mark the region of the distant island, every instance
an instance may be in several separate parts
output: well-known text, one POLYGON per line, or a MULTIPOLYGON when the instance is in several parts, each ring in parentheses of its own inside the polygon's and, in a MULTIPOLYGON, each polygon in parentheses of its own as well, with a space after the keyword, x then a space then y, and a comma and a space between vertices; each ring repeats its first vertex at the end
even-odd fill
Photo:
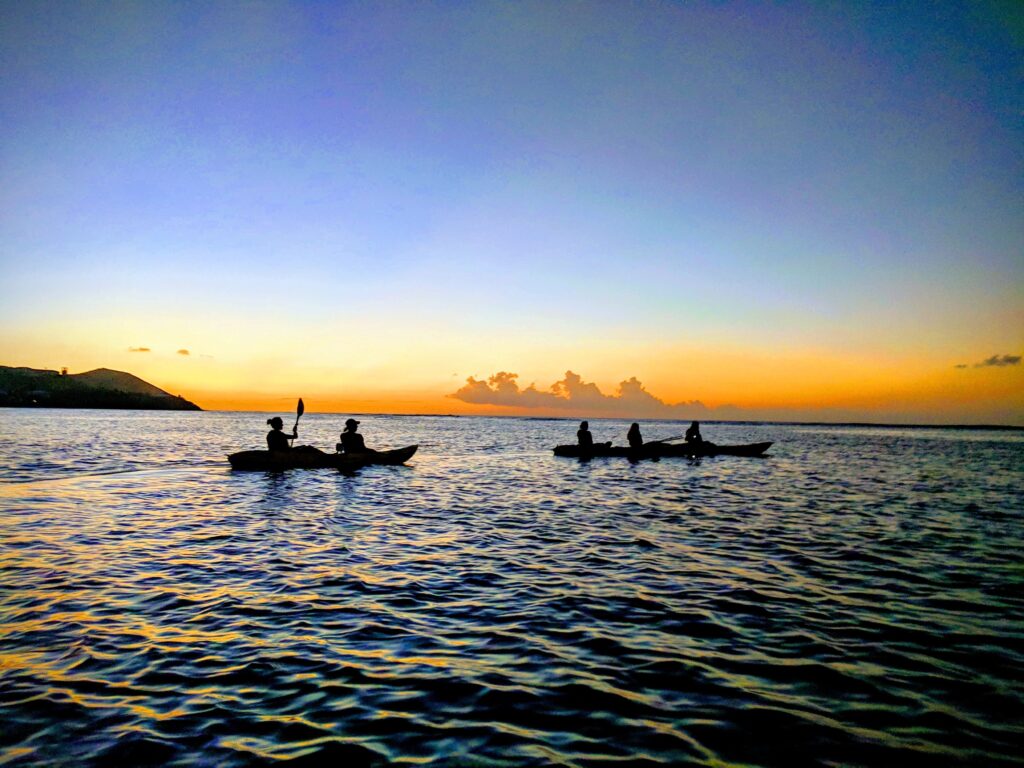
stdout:
POLYGON ((171 394, 129 373, 103 368, 77 374, 68 374, 66 368, 59 371, 53 370, 0 366, 0 407, 100 408, 107 409, 174 410, 201 411, 200 407, 180 396, 171 394))

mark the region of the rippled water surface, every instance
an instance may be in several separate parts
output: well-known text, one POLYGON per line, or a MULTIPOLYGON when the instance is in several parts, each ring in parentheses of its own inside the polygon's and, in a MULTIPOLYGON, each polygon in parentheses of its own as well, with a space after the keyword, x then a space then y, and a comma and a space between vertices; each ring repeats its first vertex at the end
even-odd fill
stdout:
MULTIPOLYGON (((332 470, 233 474, 223 457, 232 450, 262 447, 266 414, 6 410, 2 412, 7 438, 0 450, 0 760, 20 764, 113 765, 383 764, 490 765, 734 764, 765 765, 1019 765, 1024 726, 1024 436, 1019 432, 708 424, 703 433, 719 443, 776 440, 769 457, 578 462, 551 456, 550 446, 575 439, 574 421, 365 416, 361 430, 380 448, 420 443, 420 451, 406 467, 369 467, 349 476, 332 470)), ((333 447, 343 418, 305 415, 301 441, 333 447)), ((623 439, 626 423, 593 421, 596 439, 623 439)), ((681 432, 679 424, 647 423, 649 439, 681 432)))

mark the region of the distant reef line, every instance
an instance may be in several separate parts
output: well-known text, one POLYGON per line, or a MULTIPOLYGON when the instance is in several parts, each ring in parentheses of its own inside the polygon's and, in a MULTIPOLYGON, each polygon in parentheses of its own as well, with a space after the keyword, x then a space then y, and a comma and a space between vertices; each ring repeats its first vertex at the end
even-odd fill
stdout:
POLYGON ((173 395, 130 373, 103 368, 76 374, 68 374, 67 369, 55 370, 0 366, 0 407, 34 407, 200 411, 204 409, 179 395, 173 395))

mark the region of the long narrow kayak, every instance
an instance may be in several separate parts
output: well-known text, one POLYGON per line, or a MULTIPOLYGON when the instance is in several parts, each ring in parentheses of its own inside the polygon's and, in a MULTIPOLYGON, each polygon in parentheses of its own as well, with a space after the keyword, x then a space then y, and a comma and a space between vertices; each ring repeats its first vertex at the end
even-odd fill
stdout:
POLYGON ((559 445, 552 450, 556 456, 581 458, 602 457, 652 458, 673 457, 686 457, 690 458, 723 455, 760 457, 774 443, 766 442, 738 445, 721 445, 705 442, 698 445, 653 443, 648 444, 637 450, 624 446, 611 446, 597 445, 585 450, 578 445, 559 445))
POLYGON ((234 453, 228 456, 232 469, 266 471, 294 469, 334 468, 339 469, 352 469, 371 464, 397 465, 403 463, 413 456, 418 448, 417 444, 402 448, 386 451, 369 451, 361 454, 327 453, 314 449, 310 450, 296 449, 285 451, 252 450, 234 453))

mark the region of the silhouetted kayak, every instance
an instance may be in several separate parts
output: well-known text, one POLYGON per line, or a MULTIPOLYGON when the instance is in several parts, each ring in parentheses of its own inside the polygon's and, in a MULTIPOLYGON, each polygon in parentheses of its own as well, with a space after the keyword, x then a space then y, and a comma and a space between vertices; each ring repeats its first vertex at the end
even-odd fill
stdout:
POLYGON ((774 443, 766 442, 738 445, 720 445, 706 442, 699 445, 652 443, 646 444, 638 451, 625 446, 610 446, 597 445, 585 450, 578 445, 559 445, 552 450, 556 456, 583 458, 596 457, 626 457, 630 458, 695 457, 724 455, 739 456, 760 456, 774 443))
POLYGON ((414 455, 419 445, 412 445, 403 448, 385 451, 371 451, 359 454, 331 453, 302 450, 280 451, 254 450, 238 452, 227 456, 233 470, 257 470, 266 471, 290 469, 308 469, 321 468, 354 469, 362 466, 374 464, 395 465, 403 463, 414 455))

